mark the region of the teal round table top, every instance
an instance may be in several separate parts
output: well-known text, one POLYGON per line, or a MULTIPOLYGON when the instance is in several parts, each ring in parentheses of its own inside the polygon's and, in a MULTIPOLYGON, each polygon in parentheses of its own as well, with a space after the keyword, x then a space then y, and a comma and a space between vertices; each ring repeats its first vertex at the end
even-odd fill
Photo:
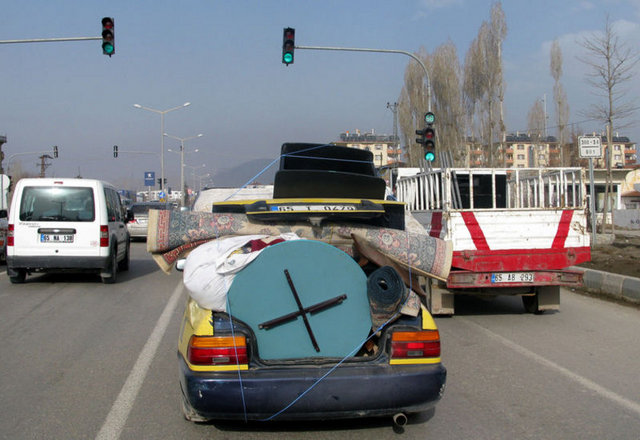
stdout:
POLYGON ((346 253, 326 243, 310 240, 292 240, 269 246, 251 263, 236 275, 228 292, 229 313, 251 327, 256 337, 260 358, 267 360, 309 357, 334 357, 343 358, 357 351, 367 338, 372 325, 371 321, 365 274, 358 264, 346 253), (298 303, 294 290, 299 299, 298 303))

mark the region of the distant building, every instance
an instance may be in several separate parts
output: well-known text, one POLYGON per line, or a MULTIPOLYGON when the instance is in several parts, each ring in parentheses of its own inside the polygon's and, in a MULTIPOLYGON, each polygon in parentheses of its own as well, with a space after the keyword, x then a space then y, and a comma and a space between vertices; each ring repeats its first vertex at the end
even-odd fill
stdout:
POLYGON ((354 132, 346 132, 340 134, 340 141, 331 142, 335 145, 361 149, 373 152, 373 160, 376 167, 400 163, 402 159, 402 152, 400 147, 398 138, 391 135, 377 135, 373 130, 369 133, 361 133, 358 129, 354 132))
MULTIPOLYGON (((556 138, 552 136, 547 136, 536 140, 526 133, 518 133, 506 135, 504 144, 504 156, 498 153, 494 158, 495 166, 511 168, 546 167, 556 167, 562 164, 560 147, 556 138)), ((637 164, 637 155, 636 144, 630 141, 628 137, 616 135, 612 139, 612 145, 611 168, 631 168, 637 164)), ((467 138, 465 145, 467 153, 465 167, 488 167, 488 154, 483 144, 471 138, 467 138)), ((564 165, 569 166, 588 166, 587 159, 579 160, 578 145, 564 144, 564 165)), ((606 168, 606 136, 602 136, 602 156, 594 161, 594 168, 606 168)))

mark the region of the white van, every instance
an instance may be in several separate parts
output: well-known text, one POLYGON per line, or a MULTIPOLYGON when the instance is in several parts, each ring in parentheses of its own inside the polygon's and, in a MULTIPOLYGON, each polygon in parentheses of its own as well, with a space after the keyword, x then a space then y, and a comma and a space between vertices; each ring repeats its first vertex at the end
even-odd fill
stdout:
POLYGON ((117 270, 128 270, 130 257, 129 236, 126 225, 126 213, 121 205, 119 195, 112 185, 97 180, 65 178, 25 178, 17 182, 9 214, 7 245, 7 272, 12 283, 24 283, 27 274, 34 272, 85 271, 99 273, 104 283, 115 283, 117 270))

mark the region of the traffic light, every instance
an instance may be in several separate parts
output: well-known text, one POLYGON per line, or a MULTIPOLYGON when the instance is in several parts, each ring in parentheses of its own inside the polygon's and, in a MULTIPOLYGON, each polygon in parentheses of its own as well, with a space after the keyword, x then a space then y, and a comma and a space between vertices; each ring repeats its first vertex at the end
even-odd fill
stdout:
POLYGON ((53 146, 53 156, 54 158, 58 158, 58 146, 53 146))
POLYGON ((435 144, 436 138, 435 133, 435 129, 433 125, 435 121, 435 115, 431 112, 426 112, 424 119, 426 126, 423 130, 417 130, 415 134, 419 134, 422 136, 420 139, 416 139, 417 142, 423 144, 424 152, 424 156, 425 160, 429 162, 433 162, 436 158, 435 153, 435 144))
POLYGON ((115 145, 113 147, 113 157, 116 158, 118 157, 118 147, 119 146, 115 145))
POLYGON ((113 18, 108 17, 104 17, 102 20, 102 44, 103 54, 107 55, 111 57, 115 52, 115 35, 114 22, 113 18))
POLYGON ((293 64, 294 60, 295 36, 295 29, 291 28, 285 28, 283 31, 283 43, 282 62, 288 66, 289 64, 293 64))

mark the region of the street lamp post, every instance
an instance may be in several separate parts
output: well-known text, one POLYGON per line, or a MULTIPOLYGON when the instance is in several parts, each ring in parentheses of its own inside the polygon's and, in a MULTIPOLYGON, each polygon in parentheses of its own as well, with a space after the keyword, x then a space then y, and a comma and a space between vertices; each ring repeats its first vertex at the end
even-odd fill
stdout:
POLYGON ((172 138, 181 142, 181 167, 180 165, 181 175, 180 173, 181 178, 180 185, 181 183, 182 206, 184 206, 186 198, 184 180, 184 155, 185 151, 184 144, 185 141, 201 137, 204 135, 200 133, 197 135, 185 138, 181 138, 165 133, 162 135, 172 138))
POLYGON ((169 112, 183 108, 188 106, 192 103, 186 102, 180 106, 179 106, 165 110, 160 110, 154 109, 137 104, 132 105, 136 108, 147 110, 161 115, 161 164, 161 171, 160 190, 164 189, 164 115, 169 112))

